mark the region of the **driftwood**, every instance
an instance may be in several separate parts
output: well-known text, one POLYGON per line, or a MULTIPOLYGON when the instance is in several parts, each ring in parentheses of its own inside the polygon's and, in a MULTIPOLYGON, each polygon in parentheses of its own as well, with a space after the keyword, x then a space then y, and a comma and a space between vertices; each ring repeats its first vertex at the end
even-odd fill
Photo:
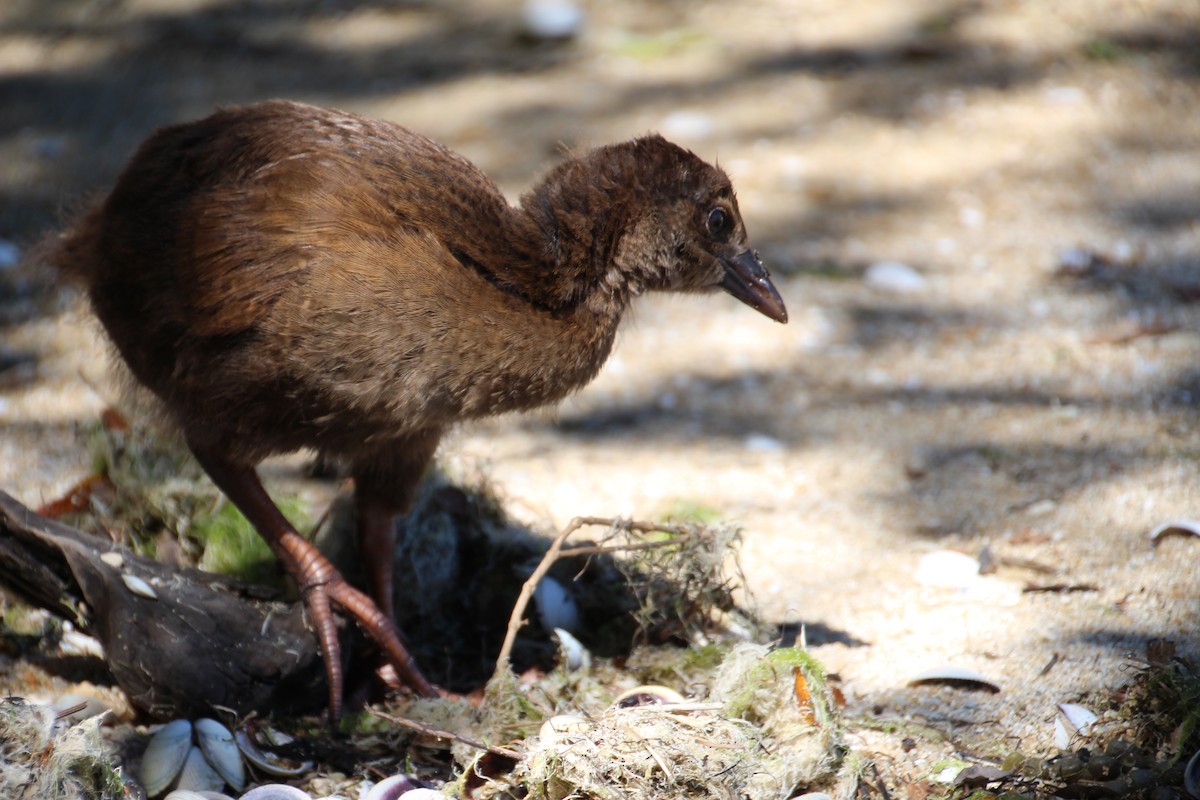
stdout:
POLYGON ((39 515, 0 490, 0 583, 30 603, 69 620, 101 641, 112 676, 136 706, 157 717, 209 713, 214 709, 296 711, 320 708, 325 701, 324 672, 315 637, 307 626, 302 604, 271 600, 253 587, 196 569, 171 567, 134 554, 117 545, 39 515))

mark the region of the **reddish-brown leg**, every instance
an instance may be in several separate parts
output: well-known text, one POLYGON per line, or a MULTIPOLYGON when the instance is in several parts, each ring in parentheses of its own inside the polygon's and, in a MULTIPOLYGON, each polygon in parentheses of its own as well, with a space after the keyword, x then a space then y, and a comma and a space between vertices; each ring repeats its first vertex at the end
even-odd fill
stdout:
POLYGON ((394 576, 396 533, 396 517, 410 510, 422 477, 437 448, 442 431, 434 429, 416 432, 370 457, 360 458, 351 466, 355 481, 355 498, 358 517, 358 553, 366 571, 371 592, 379 608, 389 619, 394 620, 394 576))
POLYGON ((394 565, 396 542, 396 513, 390 508, 375 504, 358 502, 358 554, 364 568, 373 599, 381 612, 390 620, 395 621, 394 598, 394 565))
POLYGON ((422 675, 391 622, 367 596, 349 585, 327 559, 310 543, 298 534, 267 495, 253 467, 231 462, 210 450, 194 447, 193 452, 212 480, 241 511, 267 542, 300 587, 324 657, 329 686, 331 719, 336 720, 341 714, 343 679, 339 645, 331 602, 345 609, 380 647, 404 684, 423 696, 436 696, 436 690, 422 675))

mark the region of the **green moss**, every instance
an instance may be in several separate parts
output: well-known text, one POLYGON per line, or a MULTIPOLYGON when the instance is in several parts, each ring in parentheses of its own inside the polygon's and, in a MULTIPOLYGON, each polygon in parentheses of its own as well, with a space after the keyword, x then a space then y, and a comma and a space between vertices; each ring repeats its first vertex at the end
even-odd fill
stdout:
POLYGON ((700 501, 687 498, 678 498, 671 503, 660 517, 663 522, 681 522, 707 524, 714 524, 720 522, 722 518, 722 511, 700 501))
POLYGON ((1090 60, 1106 62, 1115 62, 1123 60, 1129 56, 1129 49, 1109 38, 1101 37, 1089 41, 1084 47, 1084 53, 1090 60))
POLYGON ((612 44, 612 49, 615 54, 629 58, 641 60, 652 60, 674 55, 709 41, 709 37, 704 33, 695 29, 683 28, 663 32, 655 35, 644 35, 625 32, 618 36, 612 44))
POLYGON ((746 672, 740 689, 730 694, 725 711, 730 717, 742 717, 751 711, 759 691, 764 687, 778 683, 781 677, 791 674, 793 669, 799 669, 810 687, 810 696, 816 704, 824 698, 826 682, 826 672, 820 662, 805 651, 798 648, 780 648, 772 651, 746 672))
MULTIPOLYGON (((277 560, 265 542, 246 518, 230 502, 222 501, 213 512, 195 519, 189 529, 189 535, 201 543, 204 550, 198 565, 205 570, 253 582, 270 582, 277 574, 277 560)), ((311 524, 306 510, 295 497, 279 497, 276 501, 284 515, 298 530, 305 530, 311 524)))

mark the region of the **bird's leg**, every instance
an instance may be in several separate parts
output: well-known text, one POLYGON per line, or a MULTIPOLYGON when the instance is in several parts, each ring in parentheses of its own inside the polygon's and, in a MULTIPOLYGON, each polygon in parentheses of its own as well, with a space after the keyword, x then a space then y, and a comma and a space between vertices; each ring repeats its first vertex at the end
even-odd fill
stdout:
POLYGON ((388 620, 395 621, 394 580, 395 550, 397 537, 396 528, 397 510, 377 503, 362 502, 360 497, 357 510, 358 554, 366 572, 369 587, 376 605, 388 620))
POLYGON ((336 625, 331 608, 331 602, 340 606, 356 619, 365 631, 381 648, 403 682, 420 695, 436 697, 436 689, 423 677, 401 640, 392 623, 366 595, 350 586, 328 560, 309 542, 297 533, 267 494, 252 466, 234 463, 209 449, 192 446, 193 452, 209 476, 260 533, 283 563, 287 572, 297 580, 317 635, 326 667, 330 695, 329 706, 331 719, 336 720, 340 714, 343 688, 343 675, 336 625))
MULTIPOLYGON (((377 606, 394 623, 394 581, 396 537, 396 517, 410 510, 422 477, 435 452, 442 432, 434 429, 416 432, 370 457, 357 459, 353 465, 357 514, 358 554, 366 570, 369 585, 377 606)), ((386 683, 397 677, 383 674, 386 683)))

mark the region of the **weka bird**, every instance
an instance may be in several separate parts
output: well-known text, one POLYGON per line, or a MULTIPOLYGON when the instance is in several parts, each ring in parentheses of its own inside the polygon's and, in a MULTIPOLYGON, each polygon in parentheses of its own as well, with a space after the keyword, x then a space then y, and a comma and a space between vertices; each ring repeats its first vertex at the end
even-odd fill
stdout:
POLYGON ((422 695, 436 691, 412 661, 391 621, 394 516, 406 511, 444 430, 457 421, 553 403, 590 382, 608 356, 619 320, 632 297, 648 290, 705 291, 721 288, 779 323, 786 321, 786 308, 747 238, 728 176, 695 155, 654 135, 590 151, 558 165, 512 208, 489 178, 454 151, 398 125, 289 101, 227 108, 199 121, 160 128, 141 146, 107 198, 60 239, 49 260, 86 287, 92 306, 133 376, 157 396, 208 475, 259 531, 301 587, 326 662, 332 716, 340 711, 343 677, 331 603, 350 613, 379 645, 403 682, 422 695), (359 547, 375 602, 347 584, 333 566, 286 521, 259 482, 255 467, 266 456, 307 447, 346 462, 354 479, 359 547))

